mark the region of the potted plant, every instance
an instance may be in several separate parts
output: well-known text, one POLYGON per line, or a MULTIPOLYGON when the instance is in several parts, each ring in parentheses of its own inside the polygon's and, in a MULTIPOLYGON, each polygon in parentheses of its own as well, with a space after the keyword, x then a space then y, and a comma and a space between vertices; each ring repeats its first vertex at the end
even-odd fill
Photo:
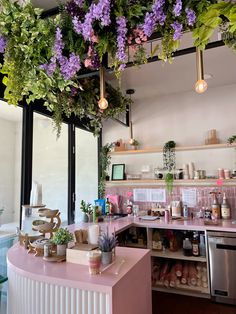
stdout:
POLYGON ((66 228, 59 228, 55 233, 53 237, 52 242, 57 245, 57 255, 62 256, 66 255, 66 248, 68 243, 72 241, 73 241, 74 237, 73 238, 73 233, 72 233, 66 228))
POLYGON ((113 143, 108 144, 108 143, 102 147, 100 154, 100 160, 101 174, 99 184, 99 198, 101 199, 105 197, 105 182, 109 180, 108 171, 108 169, 111 163, 111 158, 110 153, 113 147, 113 143))
POLYGON ((131 139, 129 143, 130 143, 130 145, 134 148, 132 149, 137 150, 138 146, 140 145, 138 141, 135 139, 131 139))
POLYGON ((165 179, 166 187, 167 191, 170 193, 172 192, 173 186, 174 177, 175 163, 175 151, 176 143, 173 141, 169 141, 164 145, 163 150, 163 162, 164 170, 166 171, 164 179, 165 179))
POLYGON ((83 214, 82 221, 84 222, 88 222, 92 219, 90 218, 93 212, 92 207, 93 206, 89 203, 87 203, 83 200, 81 200, 80 207, 81 211, 83 214))
POLYGON ((99 236, 98 242, 98 246, 101 251, 101 260, 103 265, 107 265, 111 263, 112 261, 112 253, 115 248, 115 247, 117 244, 117 238, 114 233, 110 236, 107 228, 107 231, 103 233, 99 236))

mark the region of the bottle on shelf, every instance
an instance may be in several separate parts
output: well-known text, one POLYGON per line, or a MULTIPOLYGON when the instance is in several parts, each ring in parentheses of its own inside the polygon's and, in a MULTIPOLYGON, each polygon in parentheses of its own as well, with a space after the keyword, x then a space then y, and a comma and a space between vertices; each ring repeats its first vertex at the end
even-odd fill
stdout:
POLYGON ((221 213, 222 219, 230 219, 231 217, 231 213, 230 206, 229 206, 226 198, 226 194, 224 192, 223 197, 223 201, 221 207, 221 213))
POLYGON ((152 240, 152 248, 153 250, 162 251, 163 249, 162 240, 160 232, 157 230, 156 229, 153 233, 152 240))
POLYGON ((192 244, 189 238, 187 236, 183 241, 183 254, 186 256, 192 256, 192 244))
POLYGON ((199 256, 200 254, 199 243, 198 236, 198 232, 194 232, 193 236, 192 245, 192 255, 195 256, 199 256))
POLYGON ((204 234, 200 234, 200 245, 199 243, 200 256, 205 257, 206 257, 206 251, 205 240, 205 236, 204 234))

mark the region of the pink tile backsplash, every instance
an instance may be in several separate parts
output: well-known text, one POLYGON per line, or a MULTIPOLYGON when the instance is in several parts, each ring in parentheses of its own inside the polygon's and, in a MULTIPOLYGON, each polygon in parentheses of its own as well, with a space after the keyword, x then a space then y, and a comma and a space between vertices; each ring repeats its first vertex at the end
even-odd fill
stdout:
MULTIPOLYGON (((231 215, 234 220, 236 217, 236 187, 229 186, 231 187, 216 187, 218 188, 213 187, 185 186, 180 187, 174 187, 172 194, 172 200, 181 200, 181 189, 188 189, 197 188, 197 207, 193 208, 193 212, 199 211, 200 207, 210 207, 213 200, 210 194, 211 191, 218 191, 222 194, 217 198, 221 204, 223 196, 223 193, 226 193, 226 196, 231 209, 231 215)), ((126 204, 128 199, 132 201, 132 196, 133 191, 133 187, 129 187, 110 187, 106 189, 106 194, 117 194, 121 196, 122 200, 121 204, 123 205, 120 211, 126 214, 126 210, 124 204, 126 204)), ((141 210, 147 210, 151 208, 151 202, 134 202, 134 204, 137 204, 141 210)), ((161 203, 161 205, 167 206, 171 200, 169 195, 168 195, 166 204, 161 203)), ((145 186, 144 188, 155 188, 153 187, 149 187, 145 186)), ((142 188, 142 186, 137 187, 142 188)))

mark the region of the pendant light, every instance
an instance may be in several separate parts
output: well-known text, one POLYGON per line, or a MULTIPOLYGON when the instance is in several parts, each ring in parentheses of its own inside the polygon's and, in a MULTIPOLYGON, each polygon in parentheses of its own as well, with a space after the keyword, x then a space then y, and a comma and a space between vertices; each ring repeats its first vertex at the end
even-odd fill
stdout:
POLYGON ((207 82, 204 80, 204 76, 203 59, 203 54, 202 50, 200 50, 197 46, 196 51, 196 59, 197 77, 197 81, 195 85, 195 91, 198 93, 202 93, 206 91, 208 86, 207 82))
MULTIPOLYGON (((133 128, 132 118, 131 105, 131 101, 130 101, 129 110, 129 123, 130 135, 129 144, 133 145, 132 144, 134 143, 133 128)), ((130 100, 131 100, 131 94, 132 96, 135 92, 135 90, 133 89, 128 89, 127 91, 126 89, 126 94, 129 95, 130 95, 130 100)))
POLYGON ((104 69, 102 65, 100 68, 100 101, 99 99, 98 104, 99 108, 103 110, 107 109, 108 105, 108 102, 105 97, 105 84, 104 73, 104 69))

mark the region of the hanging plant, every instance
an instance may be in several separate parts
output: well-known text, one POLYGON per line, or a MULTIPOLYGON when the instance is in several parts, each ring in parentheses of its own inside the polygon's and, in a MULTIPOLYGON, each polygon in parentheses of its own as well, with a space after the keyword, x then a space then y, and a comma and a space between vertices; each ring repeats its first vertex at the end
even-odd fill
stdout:
POLYGON ((176 143, 173 141, 169 141, 164 145, 163 150, 163 167, 166 172, 165 174, 165 178, 166 188, 169 193, 171 193, 173 189, 174 174, 175 166, 176 168, 176 163, 175 158, 176 160, 175 151, 176 143))
POLYGON ((232 136, 228 138, 227 142, 230 144, 234 144, 232 143, 236 142, 236 135, 232 135, 232 136))
POLYGON ((111 157, 110 153, 113 147, 113 143, 109 144, 108 143, 102 147, 99 160, 101 169, 101 176, 99 182, 98 191, 99 189, 99 196, 100 198, 104 198, 105 196, 105 188, 106 180, 108 176, 108 170, 111 163, 111 157))

